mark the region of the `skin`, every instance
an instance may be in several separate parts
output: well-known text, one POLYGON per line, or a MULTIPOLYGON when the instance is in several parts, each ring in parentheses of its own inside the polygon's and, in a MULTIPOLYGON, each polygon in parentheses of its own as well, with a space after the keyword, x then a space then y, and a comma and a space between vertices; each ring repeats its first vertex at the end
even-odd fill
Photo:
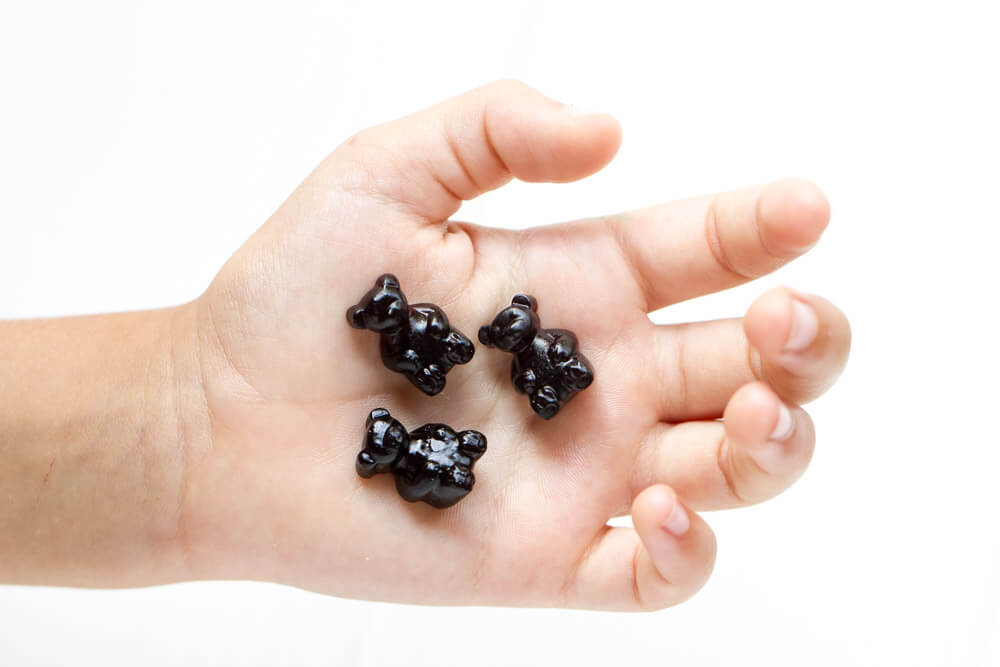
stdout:
POLYGON ((586 177, 611 161, 621 141, 619 124, 607 114, 580 114, 518 82, 502 80, 400 120, 365 130, 338 147, 226 264, 201 298, 176 308, 140 313, 0 324, 0 490, 0 581, 95 586, 134 586, 193 579, 232 578, 276 581, 338 596, 417 603, 515 605, 651 610, 679 603, 701 588, 714 566, 715 538, 698 511, 740 507, 768 499, 789 486, 807 466, 815 439, 812 423, 800 406, 834 383, 847 358, 850 334, 845 316, 824 299, 783 288, 764 293, 743 318, 657 327, 646 316, 652 310, 739 284, 777 269, 815 244, 830 219, 826 198, 808 181, 787 181, 610 216, 520 231, 497 230, 449 220, 463 202, 512 180, 564 182, 586 177), (441 397, 428 398, 380 364, 376 335, 348 327, 344 314, 382 272, 395 272, 410 300, 438 303, 456 327, 471 337, 520 291, 537 296, 544 325, 572 329, 595 368, 597 380, 547 423, 509 385, 509 355, 479 346, 471 363, 453 369, 441 397), (411 429, 430 421, 480 430, 490 442, 476 469, 476 488, 460 504, 443 511, 399 499, 388 474, 363 481, 353 470, 368 411, 381 405, 411 429), (635 528, 607 527, 609 517, 631 513, 635 528))

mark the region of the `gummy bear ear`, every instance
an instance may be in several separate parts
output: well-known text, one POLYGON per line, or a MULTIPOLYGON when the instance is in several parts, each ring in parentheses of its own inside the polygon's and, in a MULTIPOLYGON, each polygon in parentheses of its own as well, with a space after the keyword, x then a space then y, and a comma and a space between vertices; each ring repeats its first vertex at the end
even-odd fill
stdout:
POLYGON ((370 413, 366 421, 366 427, 369 427, 374 421, 387 418, 391 418, 391 414, 387 409, 383 408, 374 408, 370 413))
POLYGON ((400 284, 395 275, 387 273, 380 276, 376 281, 376 285, 383 288, 399 288, 400 284))
POLYGON ((478 338, 480 342, 488 347, 493 347, 494 345, 490 332, 490 325, 484 325, 479 328, 478 334, 478 338))
POLYGON ((347 320, 352 327, 359 329, 365 329, 365 316, 364 308, 360 306, 352 306, 347 312, 347 320))
POLYGON ((537 302, 535 298, 526 294, 518 294, 513 297, 511 304, 514 305, 525 307, 533 311, 537 312, 537 302))
POLYGON ((369 478, 376 474, 377 467, 377 463, 367 451, 360 451, 356 459, 356 470, 359 475, 364 478, 369 478))

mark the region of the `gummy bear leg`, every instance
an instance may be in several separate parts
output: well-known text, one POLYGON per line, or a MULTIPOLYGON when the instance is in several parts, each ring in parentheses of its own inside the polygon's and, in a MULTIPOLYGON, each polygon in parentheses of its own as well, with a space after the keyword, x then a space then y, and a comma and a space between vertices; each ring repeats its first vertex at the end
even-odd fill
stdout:
POLYGON ((436 508, 444 508, 455 504, 465 497, 473 488, 475 481, 474 473, 463 467, 455 467, 442 476, 439 486, 425 498, 427 502, 436 508))
POLYGON ((439 393, 444 389, 446 381, 445 375, 437 365, 431 364, 421 369, 415 373, 407 375, 408 379, 419 389, 429 396, 433 396, 439 393))
POLYGON ((560 411, 560 405, 555 390, 549 386, 544 386, 530 396, 530 402, 531 406, 538 415, 544 419, 551 419, 560 411))
POLYGON ((423 461, 415 457, 405 456, 393 470, 398 494, 409 502, 424 500, 439 484, 440 470, 435 464, 423 461))

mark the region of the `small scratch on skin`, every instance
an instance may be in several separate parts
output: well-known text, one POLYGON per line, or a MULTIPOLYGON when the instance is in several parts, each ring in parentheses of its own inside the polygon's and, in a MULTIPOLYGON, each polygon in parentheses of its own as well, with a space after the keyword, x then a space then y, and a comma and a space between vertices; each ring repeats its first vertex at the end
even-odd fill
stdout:
POLYGON ((56 461, 56 457, 53 457, 51 460, 46 473, 43 478, 38 494, 35 501, 35 507, 39 504, 40 500, 49 480, 56 461))

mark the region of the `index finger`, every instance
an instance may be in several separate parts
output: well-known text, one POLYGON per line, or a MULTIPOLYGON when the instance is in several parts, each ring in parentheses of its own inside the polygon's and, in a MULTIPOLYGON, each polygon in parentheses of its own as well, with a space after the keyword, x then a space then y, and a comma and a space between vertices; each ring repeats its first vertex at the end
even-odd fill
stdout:
POLYGON ((646 299, 647 312, 691 298, 715 292, 744 283, 771 272, 804 253, 815 244, 828 224, 830 212, 826 197, 812 182, 799 180, 788 180, 729 192, 659 205, 598 220, 586 220, 570 225, 599 225, 604 227, 610 241, 619 244, 623 260, 628 263, 646 299))

